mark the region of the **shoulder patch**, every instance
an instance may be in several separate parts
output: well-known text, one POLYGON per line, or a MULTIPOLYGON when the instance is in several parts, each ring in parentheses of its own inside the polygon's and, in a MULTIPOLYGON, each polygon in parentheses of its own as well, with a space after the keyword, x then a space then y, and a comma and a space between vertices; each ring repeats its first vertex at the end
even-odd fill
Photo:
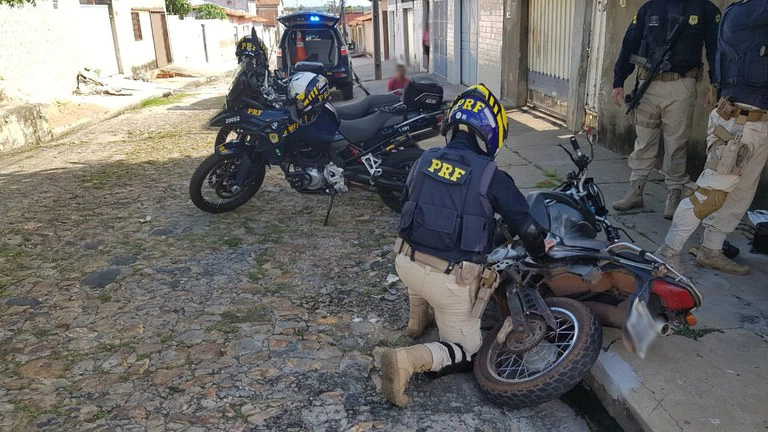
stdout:
POLYGON ((464 165, 457 163, 454 161, 447 162, 436 158, 433 158, 424 165, 423 172, 433 178, 445 183, 456 184, 463 184, 471 174, 471 169, 464 165))
POLYGON ((699 19, 698 15, 690 15, 689 18, 689 25, 697 25, 699 21, 699 19))

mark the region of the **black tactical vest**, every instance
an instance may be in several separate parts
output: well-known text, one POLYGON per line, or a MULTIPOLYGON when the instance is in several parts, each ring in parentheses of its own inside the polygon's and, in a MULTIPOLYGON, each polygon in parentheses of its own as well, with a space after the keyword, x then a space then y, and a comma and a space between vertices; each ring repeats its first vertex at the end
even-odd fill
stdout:
POLYGON ((697 0, 674 2, 654 1, 648 4, 643 31, 643 41, 639 52, 640 56, 653 59, 657 57, 664 49, 667 44, 667 32, 673 30, 675 23, 669 18, 669 14, 678 15, 684 17, 683 28, 675 44, 672 48, 669 61, 671 68, 661 72, 673 72, 684 74, 693 69, 702 67, 702 55, 706 32, 705 20, 707 16, 707 12, 704 1, 697 0))
POLYGON ((470 150, 459 150, 447 148, 435 148, 425 152, 413 168, 408 180, 408 200, 403 206, 398 234, 418 251, 438 257, 454 263, 462 261, 478 261, 490 250, 491 240, 495 230, 493 209, 487 195, 489 185, 497 166, 490 158, 476 154, 470 150))
MULTIPOLYGON (((731 4, 723 14, 723 22, 718 37, 718 48, 716 65, 718 78, 722 89, 727 89, 732 86, 739 87, 746 93, 751 93, 764 97, 768 94, 768 26, 756 23, 757 20, 765 20, 759 15, 765 12, 765 2, 745 2, 731 4)), ((747 100, 739 100, 740 103, 756 104, 747 100)))

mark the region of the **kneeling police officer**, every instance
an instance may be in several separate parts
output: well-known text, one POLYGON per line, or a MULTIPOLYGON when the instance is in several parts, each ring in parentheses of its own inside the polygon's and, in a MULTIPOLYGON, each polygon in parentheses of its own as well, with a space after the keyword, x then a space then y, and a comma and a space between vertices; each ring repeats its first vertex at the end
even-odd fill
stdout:
POLYGON ((394 405, 405 406, 410 400, 404 393, 413 372, 436 372, 440 375, 469 369, 472 357, 481 347, 480 318, 472 315, 473 306, 482 278, 493 277, 483 265, 491 249, 495 228, 495 213, 500 214, 511 232, 518 234, 531 256, 540 256, 546 253, 545 235, 530 215, 527 202, 509 175, 497 168, 494 159, 507 137, 508 125, 504 108, 482 83, 465 89, 454 101, 440 131, 449 142, 446 147, 427 150, 412 168, 403 196, 403 207, 396 246, 396 271, 409 290, 409 318, 407 332, 412 337, 419 337, 431 320, 429 306, 433 308, 441 342, 421 344, 405 348, 388 349, 381 355, 382 392, 394 405))

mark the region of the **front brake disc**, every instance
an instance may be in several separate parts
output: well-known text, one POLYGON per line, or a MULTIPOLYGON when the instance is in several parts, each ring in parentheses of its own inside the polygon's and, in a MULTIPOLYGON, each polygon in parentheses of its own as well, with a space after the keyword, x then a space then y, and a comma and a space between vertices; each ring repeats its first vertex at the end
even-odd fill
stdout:
POLYGON ((511 331, 507 336, 504 342, 504 347, 508 350, 514 353, 522 354, 536 347, 543 339, 546 334, 547 328, 546 322, 541 316, 530 314, 525 317, 526 325, 526 331, 522 332, 511 331))

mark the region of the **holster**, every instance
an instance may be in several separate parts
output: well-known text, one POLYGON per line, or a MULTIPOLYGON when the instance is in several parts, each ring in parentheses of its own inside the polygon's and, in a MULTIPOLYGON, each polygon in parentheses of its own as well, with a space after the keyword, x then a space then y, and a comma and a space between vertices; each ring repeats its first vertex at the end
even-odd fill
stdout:
POLYGON ((710 169, 721 175, 741 175, 743 168, 746 164, 751 153, 749 147, 741 142, 742 133, 731 134, 727 129, 718 123, 711 134, 715 137, 714 143, 708 148, 708 156, 705 165, 705 169, 710 169))
POLYGON ((496 271, 489 268, 484 268, 480 278, 480 286, 473 304, 472 316, 476 318, 480 318, 484 311, 491 296, 500 283, 500 279, 499 275, 496 271))

